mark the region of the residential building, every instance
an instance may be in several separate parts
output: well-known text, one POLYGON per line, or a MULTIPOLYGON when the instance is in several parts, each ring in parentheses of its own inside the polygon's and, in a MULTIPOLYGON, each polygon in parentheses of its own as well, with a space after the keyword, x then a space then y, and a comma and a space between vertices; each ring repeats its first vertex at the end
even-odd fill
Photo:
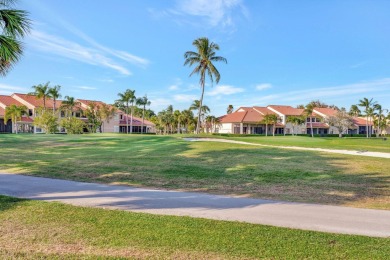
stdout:
MULTIPOLYGON (((11 120, 4 122, 4 118, 6 107, 13 105, 19 106, 23 105, 27 107, 28 114, 22 116, 21 120, 17 122, 18 128, 18 133, 41 133, 43 130, 33 125, 33 121, 39 109, 44 107, 54 109, 54 106, 59 112, 59 120, 68 116, 62 108, 61 110, 62 101, 57 99, 54 105, 54 100, 50 98, 46 98, 45 103, 42 98, 37 98, 33 95, 15 93, 9 96, 5 95, 0 95, 0 133, 11 133, 16 131, 15 126, 12 125, 11 120)), ((141 133, 142 124, 144 127, 142 133, 155 133, 155 125, 151 122, 145 119, 143 123, 141 118, 133 116, 131 122, 131 116, 117 109, 113 117, 104 121, 101 127, 98 131, 101 132, 112 132, 117 133, 122 132, 126 132, 127 118, 129 122, 129 133, 131 124, 133 128, 132 133, 141 133)), ((78 118, 87 123, 88 121, 83 112, 88 109, 89 105, 93 103, 99 106, 105 105, 105 103, 101 101, 88 100, 82 99, 75 100, 78 104, 73 110, 71 115, 78 118)), ((59 129, 58 132, 64 132, 64 129, 59 129)))
MULTIPOLYGON (((219 118, 219 125, 215 132, 222 133, 247 134, 265 134, 266 128, 269 135, 273 134, 273 125, 266 126, 263 121, 265 115, 270 114, 277 115, 278 121, 275 127, 275 134, 310 134, 313 128, 313 134, 325 135, 330 134, 339 134, 338 129, 327 124, 325 119, 336 114, 338 110, 331 108, 314 108, 313 112, 310 116, 305 115, 304 109, 294 108, 290 106, 278 105, 270 105, 266 107, 253 106, 255 107, 241 107, 234 112, 223 116, 219 118), (295 126, 287 119, 291 116, 303 116, 307 122, 301 125, 295 126)), ((353 117, 353 124, 348 131, 342 134, 366 134, 366 126, 367 120, 362 117, 353 117)), ((368 126, 368 131, 374 134, 373 124, 369 119, 368 126)))

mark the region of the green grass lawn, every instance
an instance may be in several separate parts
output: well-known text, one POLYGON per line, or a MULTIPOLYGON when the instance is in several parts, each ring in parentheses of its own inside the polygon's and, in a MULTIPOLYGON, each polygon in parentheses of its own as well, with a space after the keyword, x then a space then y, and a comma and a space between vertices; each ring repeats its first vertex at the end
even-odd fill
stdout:
POLYGON ((231 194, 261 198, 383 209, 390 209, 390 160, 386 159, 292 150, 224 143, 188 142, 176 137, 166 136, 103 134, 74 136, 60 135, 0 135, 1 154, 0 171, 19 173, 31 175, 92 182, 121 184, 157 188, 207 192, 218 194, 231 194))
POLYGON ((298 230, 251 224, 200 219, 185 217, 163 216, 112 210, 78 207, 58 203, 24 200, 8 197, 0 196, 0 258, 5 259, 23 258, 32 259, 41 258, 56 259, 73 258, 94 259, 98 258, 173 259, 287 259, 390 259, 390 238, 375 238, 298 230))
MULTIPOLYGON (((201 137, 207 137, 227 139, 267 145, 284 146, 294 146, 316 148, 335 149, 339 149, 365 151, 385 152, 390 153, 390 138, 385 141, 381 138, 369 138, 369 139, 361 137, 345 137, 341 138, 335 137, 315 137, 313 138, 305 136, 267 136, 239 136, 235 135, 229 136, 207 135, 201 135, 201 137)), ((196 135, 186 135, 190 137, 194 137, 196 135)))

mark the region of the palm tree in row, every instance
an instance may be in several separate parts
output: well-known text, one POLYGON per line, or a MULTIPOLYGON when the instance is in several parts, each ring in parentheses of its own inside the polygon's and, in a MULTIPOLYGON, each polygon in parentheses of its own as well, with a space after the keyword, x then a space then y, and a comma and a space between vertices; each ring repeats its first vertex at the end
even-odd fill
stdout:
POLYGON ((126 110, 126 132, 128 135, 129 131, 129 117, 128 119, 130 105, 131 103, 131 118, 130 129, 130 133, 132 133, 133 114, 133 110, 132 108, 134 104, 135 100, 136 102, 135 90, 133 90, 127 89, 126 91, 122 93, 118 93, 119 98, 118 101, 124 105, 126 110))
POLYGON ((20 40, 22 38, 29 32, 30 28, 30 21, 28 18, 28 13, 25 11, 13 9, 12 6, 16 1, 14 0, 1 0, 0 3, 0 47, 0 75, 5 76, 8 72, 20 58, 23 52, 23 46, 20 40))
POLYGON ((151 104, 150 100, 146 97, 148 96, 146 95, 143 97, 139 98, 136 100, 136 104, 139 106, 142 106, 143 110, 142 115, 142 121, 141 134, 143 133, 144 129, 144 124, 145 114, 146 106, 150 106, 151 104))
POLYGON ((360 100, 358 106, 363 107, 366 118, 366 136, 368 139, 371 135, 369 128, 369 124, 370 120, 374 114, 374 109, 373 107, 378 103, 375 101, 373 101, 373 98, 369 99, 368 98, 364 98, 360 100))
POLYGON ((314 134, 312 120, 312 114, 315 107, 314 106, 312 103, 309 103, 304 109, 304 114, 310 121, 311 137, 314 137, 314 134))
POLYGON ((21 120, 22 116, 25 114, 27 114, 27 107, 23 105, 22 106, 18 106, 13 104, 5 108, 4 122, 7 122, 10 118, 14 126, 16 135, 18 133, 18 129, 17 122, 21 120))
POLYGON ((66 96, 65 95, 65 100, 63 100, 60 108, 66 111, 66 115, 69 119, 73 113, 76 107, 80 106, 81 104, 80 102, 76 101, 74 97, 66 96))
POLYGON ((297 126, 302 125, 306 123, 306 118, 303 116, 288 116, 286 120, 287 123, 291 123, 293 128, 293 132, 292 135, 297 134, 297 132, 295 130, 297 126))
POLYGON ((199 82, 201 89, 201 96, 199 101, 198 112, 198 116, 196 128, 196 133, 199 134, 200 130, 200 125, 202 106, 204 94, 206 78, 207 74, 212 84, 215 78, 216 85, 220 80, 220 74, 213 62, 223 62, 227 63, 227 59, 221 56, 217 56, 215 52, 219 50, 219 45, 215 43, 209 41, 207 37, 199 38, 193 41, 192 45, 196 47, 196 51, 189 51, 185 52, 184 56, 185 60, 184 65, 192 66, 195 65, 194 69, 190 75, 198 74, 200 78, 199 82))
POLYGON ((263 124, 265 124, 266 128, 266 136, 268 136, 268 125, 272 125, 273 127, 273 136, 275 136, 276 125, 278 120, 278 117, 274 114, 266 114, 261 122, 263 124))

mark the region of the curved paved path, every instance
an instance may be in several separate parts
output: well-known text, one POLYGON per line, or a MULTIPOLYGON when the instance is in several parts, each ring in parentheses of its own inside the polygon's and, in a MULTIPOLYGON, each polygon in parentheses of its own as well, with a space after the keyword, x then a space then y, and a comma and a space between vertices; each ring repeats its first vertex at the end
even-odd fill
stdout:
POLYGON ((390 211, 353 208, 312 204, 232 197, 205 194, 201 193, 181 192, 135 188, 124 186, 105 185, 35 177, 12 174, 0 173, 0 194, 17 197, 49 201, 58 201, 75 205, 107 208, 159 214, 186 216, 206 218, 221 220, 238 221, 310 230, 381 237, 390 237, 390 211))
POLYGON ((298 146, 287 146, 267 145, 263 144, 251 143, 248 142, 231 140, 214 138, 183 138, 184 140, 191 141, 217 142, 219 142, 241 144, 256 146, 270 147, 274 148, 291 149, 295 150, 316 151, 334 153, 340 154, 355 155, 373 157, 390 159, 390 153, 380 152, 359 151, 349 150, 328 149, 322 148, 296 147, 298 146))

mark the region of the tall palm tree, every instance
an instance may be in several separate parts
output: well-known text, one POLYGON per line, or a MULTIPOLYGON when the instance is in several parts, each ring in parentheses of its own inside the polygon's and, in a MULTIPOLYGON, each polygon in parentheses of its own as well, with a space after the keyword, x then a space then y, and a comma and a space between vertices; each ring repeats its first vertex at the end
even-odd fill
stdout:
POLYGON ((77 101, 76 101, 74 97, 66 96, 65 95, 65 100, 62 101, 61 109, 65 109, 67 114, 66 116, 70 118, 69 114, 72 115, 72 113, 75 107, 80 105, 81 103, 77 101))
POLYGON ((4 77, 12 67, 20 58, 23 52, 23 48, 22 43, 18 40, 25 36, 28 32, 30 28, 30 21, 27 16, 29 14, 25 11, 12 9, 12 5, 17 1, 14 0, 0 0, 0 67, 0 74, 4 77))
POLYGON ((313 104, 309 103, 308 106, 307 104, 304 110, 304 115, 308 118, 310 119, 310 125, 311 133, 311 137, 314 137, 313 127, 312 120, 312 115, 314 108, 313 104))
POLYGON ((361 112, 357 105, 351 105, 349 112, 349 115, 354 117, 358 117, 361 113, 361 112))
POLYGON ((32 87, 34 90, 34 92, 29 93, 29 95, 33 95, 38 99, 43 99, 43 105, 45 110, 46 108, 46 99, 50 97, 50 88, 49 86, 50 82, 46 82, 48 83, 36 85, 32 87))
MULTIPOLYGON (((136 101, 135 90, 133 90, 127 89, 126 91, 122 93, 118 93, 118 95, 120 99, 116 101, 123 103, 126 109, 126 131, 127 135, 129 133, 128 128, 129 130, 129 122, 128 118, 129 110, 129 106, 130 104, 133 106, 135 99, 136 101)), ((133 112, 132 114, 133 109, 131 109, 131 118, 130 129, 130 133, 132 133, 133 114, 133 112)))
POLYGON ((383 125, 383 119, 385 119, 384 113, 386 113, 390 110, 386 109, 383 109, 381 105, 380 104, 376 104, 372 107, 374 107, 374 110, 378 111, 375 113, 377 120, 376 118, 377 134, 376 132, 377 137, 379 137, 381 128, 383 125))
POLYGON ((200 126, 201 113, 201 109, 203 101, 204 91, 205 86, 206 74, 207 74, 213 84, 215 76, 215 83, 218 84, 220 80, 220 74, 216 67, 214 66, 213 62, 217 62, 221 61, 227 63, 227 61, 224 57, 216 56, 216 53, 219 49, 219 45, 209 41, 209 39, 205 37, 202 38, 199 38, 193 41, 192 45, 196 48, 197 52, 191 51, 187 51, 184 55, 185 61, 184 66, 188 65, 189 66, 195 65, 195 69, 191 72, 190 76, 197 73, 200 77, 199 83, 202 90, 200 100, 198 114, 198 119, 196 129, 196 133, 199 134, 200 126))
POLYGON ((228 105, 227 110, 227 114, 231 114, 232 113, 234 108, 233 109, 233 105, 229 104, 231 105, 228 105))
POLYGON ((4 122, 7 122, 10 118, 14 126, 16 135, 18 133, 17 128, 17 121, 21 119, 22 115, 27 114, 27 112, 28 110, 26 106, 22 105, 23 106, 12 105, 10 106, 5 108, 4 122))
POLYGON ((141 135, 143 132, 144 126, 144 122, 146 106, 150 106, 151 104, 150 100, 147 97, 147 95, 143 96, 145 97, 139 98, 136 100, 136 104, 143 107, 142 118, 142 122, 141 135))
POLYGON ((369 99, 368 98, 364 98, 360 100, 358 106, 362 107, 366 110, 364 110, 366 117, 366 137, 369 138, 369 125, 368 125, 370 113, 372 111, 369 109, 377 103, 373 101, 373 98, 369 99))
POLYGON ((56 103, 57 99, 61 97, 60 91, 61 87, 60 85, 56 85, 56 86, 49 88, 48 93, 53 100, 53 113, 55 112, 56 108, 56 103))

